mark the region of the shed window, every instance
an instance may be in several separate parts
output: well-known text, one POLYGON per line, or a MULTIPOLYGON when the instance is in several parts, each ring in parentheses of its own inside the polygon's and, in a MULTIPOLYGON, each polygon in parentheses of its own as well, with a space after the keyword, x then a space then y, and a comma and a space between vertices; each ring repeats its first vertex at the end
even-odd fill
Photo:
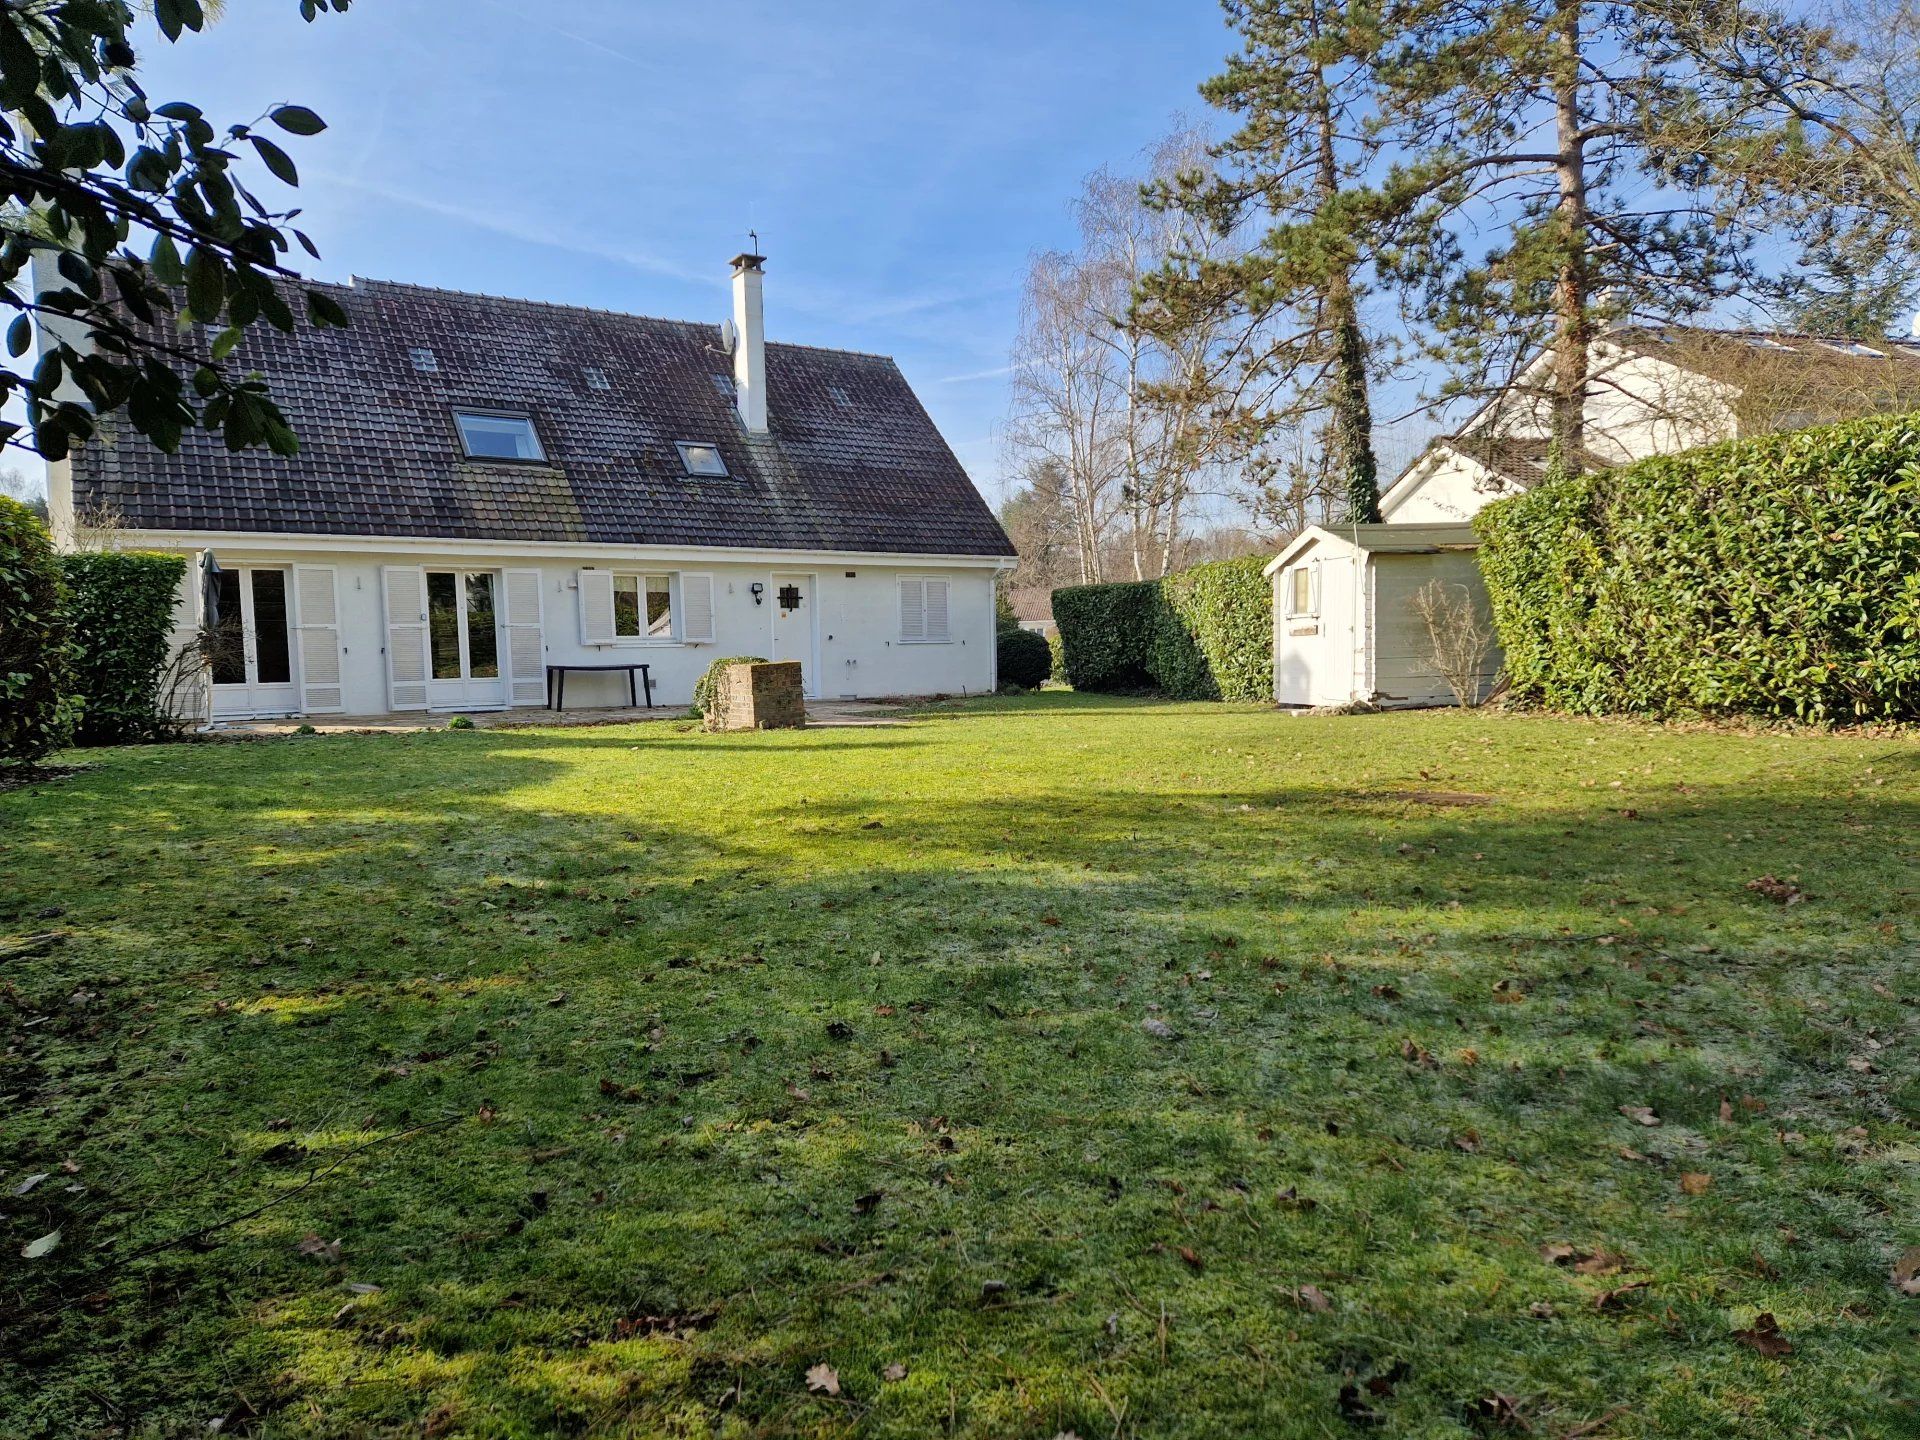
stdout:
POLYGON ((714 445, 700 442, 676 441, 676 446, 685 472, 690 476, 724 477, 729 473, 723 457, 714 445))
POLYGON ((544 453, 530 417, 523 414, 475 411, 455 411, 455 419, 466 455, 475 458, 539 461, 544 459, 544 453))
POLYGON ((616 574, 613 578, 614 636, 622 638, 673 639, 672 577, 668 575, 616 574))
POLYGON ((1316 567, 1310 563, 1293 567, 1287 573, 1287 613, 1289 617, 1310 616, 1317 613, 1317 583, 1316 567))
POLYGON ((943 578, 904 577, 899 581, 901 613, 901 638, 904 643, 945 643, 950 641, 949 618, 949 582, 943 578))

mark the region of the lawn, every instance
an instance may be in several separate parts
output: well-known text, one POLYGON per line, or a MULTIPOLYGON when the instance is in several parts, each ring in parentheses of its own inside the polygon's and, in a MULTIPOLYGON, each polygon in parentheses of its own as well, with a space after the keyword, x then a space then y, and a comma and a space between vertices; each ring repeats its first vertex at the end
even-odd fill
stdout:
POLYGON ((309 739, 94 752, 82 773, 0 797, 0 1436, 268 1436, 1465 1436, 1889 1436, 1920 1433, 1920 1305, 1892 1277, 1920 1233, 1920 737, 1733 733, 1489 714, 1292 719, 1255 709, 1046 696, 939 709, 904 727, 709 737, 678 726, 309 739))

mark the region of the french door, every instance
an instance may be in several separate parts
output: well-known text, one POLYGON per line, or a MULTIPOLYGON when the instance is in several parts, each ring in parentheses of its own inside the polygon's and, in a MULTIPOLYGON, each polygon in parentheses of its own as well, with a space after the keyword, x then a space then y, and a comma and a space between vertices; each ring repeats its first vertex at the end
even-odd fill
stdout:
POLYGON ((428 649, 429 661, 428 706, 456 709, 505 707, 507 697, 501 673, 496 571, 447 571, 430 569, 426 573, 428 649))
POLYGON ((213 711, 216 718, 296 714, 300 706, 292 669, 292 637, 287 569, 244 566, 222 570, 217 578, 218 611, 212 667, 213 711))

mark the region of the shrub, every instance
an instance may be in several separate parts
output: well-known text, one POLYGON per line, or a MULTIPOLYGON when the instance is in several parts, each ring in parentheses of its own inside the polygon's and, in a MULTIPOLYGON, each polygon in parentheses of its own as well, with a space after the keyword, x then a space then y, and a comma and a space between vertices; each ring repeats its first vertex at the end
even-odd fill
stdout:
POLYGON ((475 723, 470 717, 463 715, 456 715, 449 720, 447 729, 452 730, 471 730, 476 728, 475 723))
POLYGON ((146 741, 172 734, 178 722, 167 710, 160 686, 170 660, 170 640, 180 581, 187 567, 183 557, 150 553, 88 552, 60 557, 66 592, 65 611, 73 639, 75 688, 84 705, 75 738, 84 745, 146 741))
POLYGON ((721 657, 712 662, 697 682, 693 692, 692 707, 695 714, 705 716, 712 707, 714 692, 726 667, 736 664, 760 664, 767 663, 764 657, 744 656, 721 657))
POLYGON ((71 706, 62 704, 62 689, 67 677, 68 650, 66 624, 61 605, 61 573, 44 525, 26 506, 0 496, 0 765, 34 762, 64 741, 71 722, 71 706))
POLYGON ((1016 685, 1024 689, 1036 689, 1045 682, 1051 673, 1053 661, 1052 652, 1045 637, 1023 628, 1000 631, 998 639, 999 677, 1004 686, 1016 685))
POLYGON ((1053 592, 1052 609, 1062 642, 1068 681, 1076 690, 1118 692, 1146 690, 1153 687, 1146 656, 1159 587, 1157 582, 1127 582, 1062 588, 1053 592))
POLYGON ((1057 629, 1048 638, 1051 663, 1049 678, 1053 682, 1064 685, 1068 683, 1063 641, 1057 629))
POLYGON ((1200 565, 1158 581, 1079 587, 1054 592, 1054 608, 1068 680, 1078 689, 1117 691, 1155 689, 1173 698, 1265 701, 1272 696, 1272 598, 1262 556, 1200 565))
POLYGON ((1483 543, 1479 554, 1515 698, 1582 712, 1752 714, 1818 720, 1920 716, 1920 416, 1880 417, 1726 443, 1542 486, 1484 509, 1475 522, 1483 543))

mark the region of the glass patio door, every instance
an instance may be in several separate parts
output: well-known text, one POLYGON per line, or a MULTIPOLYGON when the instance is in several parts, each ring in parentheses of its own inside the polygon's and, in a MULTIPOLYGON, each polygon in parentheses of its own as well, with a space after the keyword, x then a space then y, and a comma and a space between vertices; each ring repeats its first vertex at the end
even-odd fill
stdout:
POLYGON ((505 691, 500 668, 500 648, 496 607, 497 573, 488 571, 427 571, 429 666, 429 705, 434 708, 466 709, 504 707, 505 691))
POLYGON ((244 566, 223 570, 218 577, 218 609, 212 665, 213 715, 237 717, 294 714, 298 709, 298 697, 291 670, 291 622, 288 597, 288 570, 244 566))

